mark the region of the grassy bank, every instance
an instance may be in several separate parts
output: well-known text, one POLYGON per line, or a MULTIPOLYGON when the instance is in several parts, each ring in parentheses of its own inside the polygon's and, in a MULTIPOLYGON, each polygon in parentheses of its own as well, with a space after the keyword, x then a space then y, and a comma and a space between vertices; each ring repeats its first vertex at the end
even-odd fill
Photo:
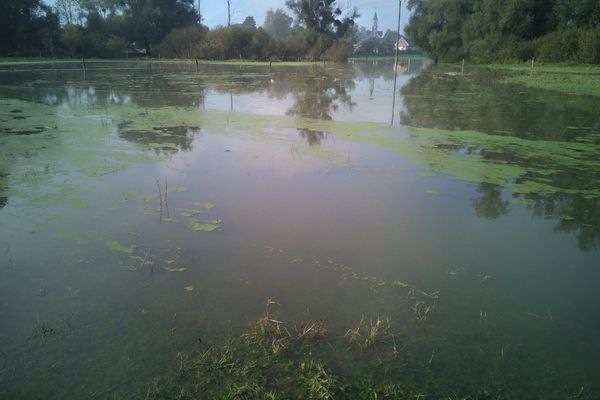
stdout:
POLYGON ((600 96, 600 65, 589 65, 549 64, 534 64, 532 68, 531 63, 523 63, 521 64, 491 64, 483 67, 493 70, 504 71, 510 72, 504 79, 505 82, 519 84, 529 87, 550 90, 568 94, 600 96))

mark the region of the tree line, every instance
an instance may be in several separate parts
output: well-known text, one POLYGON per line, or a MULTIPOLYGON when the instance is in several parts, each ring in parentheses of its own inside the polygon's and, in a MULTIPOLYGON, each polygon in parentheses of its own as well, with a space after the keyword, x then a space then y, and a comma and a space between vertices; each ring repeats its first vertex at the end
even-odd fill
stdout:
POLYGON ((541 61, 552 62, 600 63, 600 1, 596 0, 408 0, 408 6, 412 13, 406 32, 412 39, 413 43, 419 46, 437 61, 455 62, 464 59, 480 63, 498 62, 537 59, 541 61))
POLYGON ((210 29, 201 23, 201 18, 194 6, 194 0, 57 0, 52 8, 40 0, 1 0, 0 5, 0 56, 83 57, 119 58, 138 55, 199 59, 289 60, 322 59, 344 60, 352 49, 355 41, 354 21, 359 15, 356 9, 343 11, 336 0, 287 0, 286 6, 292 16, 281 9, 268 11, 263 27, 257 27, 253 17, 249 16, 240 24, 210 29))

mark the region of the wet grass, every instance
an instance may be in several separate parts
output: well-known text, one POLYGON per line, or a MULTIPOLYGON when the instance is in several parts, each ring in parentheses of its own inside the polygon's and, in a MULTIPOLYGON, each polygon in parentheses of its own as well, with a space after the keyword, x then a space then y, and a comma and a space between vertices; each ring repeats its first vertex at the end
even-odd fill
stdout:
POLYGON ((274 354, 278 354, 293 347, 304 346, 309 346, 322 343, 327 339, 328 334, 328 330, 326 326, 322 321, 310 320, 297 326, 291 331, 285 326, 286 324, 277 317, 277 312, 272 309, 280 304, 269 298, 266 304, 266 311, 256 321, 251 324, 248 331, 242 336, 250 346, 260 346, 274 354))
POLYGON ((274 303, 267 303, 267 310, 239 337, 233 337, 225 345, 206 347, 190 353, 178 352, 169 372, 153 382, 145 393, 136 398, 149 400, 170 399, 302 399, 317 400, 352 399, 431 399, 444 398, 460 400, 493 399, 500 400, 518 398, 504 387, 486 387, 458 388, 448 382, 427 380, 432 363, 437 362, 437 353, 435 348, 416 357, 426 361, 418 361, 398 350, 394 337, 391 333, 391 322, 388 318, 378 317, 368 321, 363 317, 356 328, 349 329, 345 336, 353 345, 348 348, 345 341, 332 338, 332 344, 327 341, 327 331, 323 322, 310 321, 293 330, 285 329, 285 322, 275 318, 274 303))
POLYGON ((356 328, 347 329, 345 336, 351 345, 356 346, 361 349, 376 349, 387 339, 393 339, 393 335, 391 332, 391 328, 390 319, 377 316, 377 318, 366 324, 363 317, 356 328))
POLYGON ((485 67, 493 70, 508 71, 514 73, 503 78, 505 82, 519 84, 529 87, 555 91, 567 94, 600 96, 600 66, 594 65, 545 64, 537 64, 525 63, 523 64, 493 64, 485 67))

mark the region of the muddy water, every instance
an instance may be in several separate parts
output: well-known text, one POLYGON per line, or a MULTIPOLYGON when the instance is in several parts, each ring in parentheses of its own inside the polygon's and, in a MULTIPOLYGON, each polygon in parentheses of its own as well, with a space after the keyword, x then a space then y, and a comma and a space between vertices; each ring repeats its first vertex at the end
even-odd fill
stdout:
POLYGON ((600 392, 598 295, 600 227, 599 98, 561 95, 504 84, 498 74, 476 69, 463 74, 415 60, 399 69, 396 108, 392 109, 394 71, 390 64, 267 66, 173 63, 89 62, 86 72, 76 63, 5 64, 0 66, 0 393, 8 398, 142 398, 153 379, 173 367, 177 352, 220 343, 240 335, 264 310, 267 299, 277 300, 279 317, 290 326, 309 319, 324 320, 330 331, 332 368, 343 377, 365 354, 349 354, 344 333, 362 321, 385 315, 402 346, 403 360, 375 363, 397 380, 408 379, 432 399, 457 394, 500 393, 517 398, 592 398, 600 392))

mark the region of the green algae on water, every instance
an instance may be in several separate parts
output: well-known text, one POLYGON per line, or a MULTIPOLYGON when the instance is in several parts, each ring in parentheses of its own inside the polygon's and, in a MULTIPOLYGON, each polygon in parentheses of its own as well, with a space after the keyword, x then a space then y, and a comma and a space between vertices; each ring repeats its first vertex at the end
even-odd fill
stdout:
POLYGON ((117 242, 117 241, 112 240, 107 242, 107 245, 111 250, 131 255, 135 249, 135 246, 124 246, 117 242))
POLYGON ((213 232, 214 231, 220 228, 220 224, 206 223, 196 222, 192 222, 191 225, 191 229, 195 231, 213 232))
POLYGON ((168 272, 183 272, 187 271, 187 268, 185 267, 174 268, 170 267, 163 267, 164 270, 168 272))
POLYGON ((205 209, 210 209, 214 208, 214 204, 213 204, 209 202, 193 202, 192 204, 198 207, 205 209))

